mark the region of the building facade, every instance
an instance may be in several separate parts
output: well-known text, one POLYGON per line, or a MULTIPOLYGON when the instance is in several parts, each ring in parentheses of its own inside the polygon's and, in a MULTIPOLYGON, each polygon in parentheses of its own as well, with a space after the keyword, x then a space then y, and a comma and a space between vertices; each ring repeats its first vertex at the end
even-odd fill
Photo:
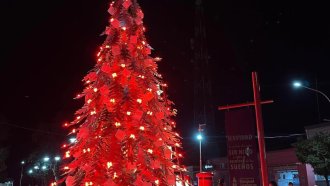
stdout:
POLYGON ((306 135, 308 139, 314 136, 314 135, 322 132, 323 133, 330 133, 330 122, 325 122, 323 123, 319 123, 321 124, 307 126, 305 127, 306 135))
MULTIPOLYGON (((313 171, 313 168, 309 165, 303 164, 299 162, 295 154, 295 148, 290 148, 288 149, 279 150, 267 152, 267 160, 268 172, 270 181, 276 181, 278 184, 278 186, 287 186, 289 182, 293 182, 294 185, 299 186, 314 186, 316 177, 313 171)), ((225 183, 225 185, 229 186, 229 180, 228 161, 226 157, 221 157, 223 158, 218 158, 209 160, 209 164, 211 164, 214 168, 212 171, 214 175, 213 180, 215 186, 217 186, 219 181, 223 179, 225 183)))

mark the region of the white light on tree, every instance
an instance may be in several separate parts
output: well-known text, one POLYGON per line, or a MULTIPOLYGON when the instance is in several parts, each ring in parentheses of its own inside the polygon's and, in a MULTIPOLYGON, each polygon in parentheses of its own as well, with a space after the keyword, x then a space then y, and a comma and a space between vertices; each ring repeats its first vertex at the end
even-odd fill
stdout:
POLYGON ((76 142, 76 138, 73 137, 69 139, 70 143, 75 143, 76 142))
POLYGON ((25 163, 25 161, 21 161, 21 164, 24 165, 25 163))
POLYGON ((27 172, 30 174, 34 173, 33 172, 33 170, 31 169, 27 172))
POLYGON ((36 170, 40 168, 38 166, 34 166, 34 170, 35 168, 36 170))
POLYGON ((46 170, 47 167, 44 165, 42 166, 42 170, 46 170))

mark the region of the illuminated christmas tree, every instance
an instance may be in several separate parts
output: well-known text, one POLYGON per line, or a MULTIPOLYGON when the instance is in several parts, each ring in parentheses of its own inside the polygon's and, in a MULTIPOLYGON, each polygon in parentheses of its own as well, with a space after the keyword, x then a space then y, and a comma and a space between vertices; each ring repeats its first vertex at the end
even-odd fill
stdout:
POLYGON ((161 76, 157 71, 157 63, 161 59, 150 57, 151 49, 144 35, 145 29, 142 22, 143 13, 135 0, 116 0, 110 4, 108 11, 110 15, 109 24, 104 33, 108 36, 97 54, 97 62, 94 68, 83 78, 86 86, 83 92, 76 98, 85 98, 85 105, 76 112, 76 119, 66 126, 72 130, 71 134, 75 134, 77 141, 70 145, 65 145, 65 156, 70 162, 62 167, 66 174, 66 185, 77 185, 128 186, 133 185, 143 186, 148 185, 175 185, 175 173, 182 171, 177 159, 182 156, 174 150, 181 145, 179 135, 173 131, 176 123, 170 118, 177 113, 175 109, 171 109, 172 102, 168 100, 163 91, 166 86, 161 80, 161 76))

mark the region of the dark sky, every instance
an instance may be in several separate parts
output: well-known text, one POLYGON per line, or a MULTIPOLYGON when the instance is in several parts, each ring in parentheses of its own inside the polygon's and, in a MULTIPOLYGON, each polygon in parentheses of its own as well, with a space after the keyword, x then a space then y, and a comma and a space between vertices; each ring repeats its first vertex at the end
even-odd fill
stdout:
MULTIPOLYGON (((108 15, 107 11, 108 0, 70 0, 43 1, 3 0, 0 2, 1 40, 0 60, 1 97, 0 109, 1 135, 6 136, 1 145, 10 148, 9 170, 11 178, 16 176, 20 160, 28 157, 31 152, 48 153, 55 153, 65 138, 66 131, 61 128, 61 124, 72 119, 75 110, 82 106, 82 102, 71 99, 83 89, 81 78, 94 66, 97 49, 105 38, 100 36, 107 24, 108 15)), ((330 51, 329 43, 330 33, 330 13, 327 6, 320 1, 277 0, 273 1, 218 0, 206 2, 204 6, 208 48, 215 106, 241 102, 252 101, 252 92, 250 84, 251 71, 256 69, 259 73, 263 99, 274 99, 275 103, 263 108, 265 131, 267 136, 284 135, 304 132, 304 126, 318 123, 318 114, 315 94, 307 90, 294 90, 291 86, 291 82, 296 79, 303 80, 306 85, 318 89, 330 95, 329 65, 330 51)), ((160 64, 160 71, 169 85, 168 95, 175 102, 179 112, 177 119, 179 132, 185 137, 184 146, 187 153, 196 151, 198 143, 192 138, 198 127, 193 125, 193 80, 191 59, 194 55, 190 49, 190 40, 194 35, 194 0, 161 0, 140 0, 139 2, 145 14, 144 24, 147 28, 147 39, 154 49, 153 56, 159 56, 164 59, 160 64)), ((319 97, 320 119, 330 119, 329 104, 323 97, 319 97)), ((223 113, 215 109, 217 131, 224 131, 223 113)), ((266 140, 268 147, 278 142, 282 139, 266 140)), ((220 132, 218 136, 224 135, 220 132)))

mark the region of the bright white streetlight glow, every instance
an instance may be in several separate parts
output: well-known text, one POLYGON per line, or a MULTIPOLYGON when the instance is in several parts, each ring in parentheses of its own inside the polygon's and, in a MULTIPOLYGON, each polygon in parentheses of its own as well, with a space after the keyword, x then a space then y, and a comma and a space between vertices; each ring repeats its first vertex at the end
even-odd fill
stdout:
POLYGON ((293 81, 293 86, 297 88, 301 87, 302 86, 301 82, 295 81, 294 83, 293 81))
POLYGON ((55 162, 56 161, 60 161, 60 157, 59 156, 55 156, 57 157, 54 157, 55 162))
POLYGON ((75 143, 76 142, 76 138, 72 137, 74 138, 71 138, 69 139, 70 143, 75 143))
POLYGON ((31 169, 27 172, 30 174, 34 173, 33 172, 33 170, 31 169))
POLYGON ((46 158, 45 156, 43 160, 45 161, 43 162, 47 162, 51 159, 50 158, 46 156, 46 158))
POLYGON ((36 170, 40 168, 38 166, 34 166, 34 170, 35 168, 36 170))
POLYGON ((46 170, 47 167, 44 165, 42 166, 42 170, 46 170))
POLYGON ((324 93, 316 89, 305 86, 300 82, 299 81, 295 81, 294 80, 293 85, 295 88, 299 88, 301 87, 307 89, 311 91, 313 91, 320 94, 325 97, 330 104, 330 98, 324 93))
POLYGON ((197 137, 198 140, 202 140, 202 135, 200 134, 198 134, 197 137))
POLYGON ((24 165, 25 163, 25 161, 21 161, 21 164, 24 165))

